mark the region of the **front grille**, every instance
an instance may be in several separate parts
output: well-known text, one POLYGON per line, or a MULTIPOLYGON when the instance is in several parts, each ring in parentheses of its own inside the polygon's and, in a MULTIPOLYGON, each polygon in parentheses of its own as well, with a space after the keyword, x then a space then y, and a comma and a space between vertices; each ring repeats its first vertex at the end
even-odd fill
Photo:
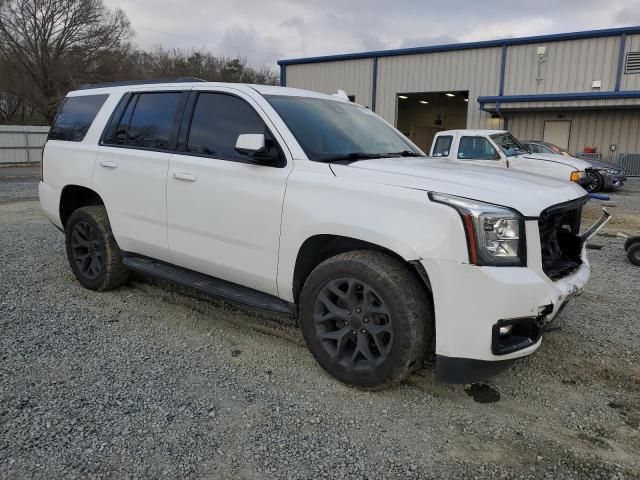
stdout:
POLYGON ((586 201, 586 196, 579 199, 550 207, 542 212, 538 220, 540 236, 542 259, 542 268, 545 274, 552 280, 558 280, 574 272, 582 264, 581 255, 582 244, 579 234, 582 209, 586 201))

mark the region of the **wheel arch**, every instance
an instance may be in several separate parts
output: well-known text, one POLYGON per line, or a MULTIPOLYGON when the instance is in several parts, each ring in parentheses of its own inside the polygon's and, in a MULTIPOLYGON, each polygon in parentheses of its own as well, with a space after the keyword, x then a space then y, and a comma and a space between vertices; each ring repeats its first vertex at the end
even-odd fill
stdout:
POLYGON ((419 281, 424 288, 426 293, 433 303, 430 281, 427 272, 418 260, 408 260, 398 253, 384 246, 352 237, 332 234, 319 234, 307 238, 300 247, 297 253, 293 274, 292 285, 294 303, 298 303, 301 291, 307 278, 316 267, 325 260, 336 255, 350 251, 359 250, 370 250, 384 253, 398 260, 405 265, 419 281))
POLYGON ((99 194, 93 190, 84 186, 72 184, 73 185, 67 185, 62 189, 59 206, 59 214, 63 229, 66 226, 67 222, 72 213, 79 208, 87 206, 100 205, 105 205, 99 194))

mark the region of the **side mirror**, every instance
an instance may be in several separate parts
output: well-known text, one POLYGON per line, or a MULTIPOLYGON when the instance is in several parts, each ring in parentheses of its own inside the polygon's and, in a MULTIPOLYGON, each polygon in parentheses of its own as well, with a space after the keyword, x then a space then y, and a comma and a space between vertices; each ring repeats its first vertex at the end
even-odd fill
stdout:
POLYGON ((261 151, 265 150, 266 141, 264 134, 242 134, 238 136, 235 147, 236 151, 239 153, 251 156, 261 151))

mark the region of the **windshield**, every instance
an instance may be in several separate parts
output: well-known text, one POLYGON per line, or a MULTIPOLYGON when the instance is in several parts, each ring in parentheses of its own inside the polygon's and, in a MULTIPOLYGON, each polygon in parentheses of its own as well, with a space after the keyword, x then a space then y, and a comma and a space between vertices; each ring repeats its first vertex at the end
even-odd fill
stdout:
POLYGON ((325 99, 294 96, 272 96, 265 97, 281 117, 297 140, 309 159, 317 161, 332 161, 343 160, 352 161, 393 156, 423 156, 402 136, 389 127, 382 119, 366 108, 350 103, 325 99))
POLYGON ((495 134, 490 136, 492 140, 496 143, 507 156, 514 156, 528 153, 525 149, 523 145, 514 137, 509 133, 503 133, 495 134))

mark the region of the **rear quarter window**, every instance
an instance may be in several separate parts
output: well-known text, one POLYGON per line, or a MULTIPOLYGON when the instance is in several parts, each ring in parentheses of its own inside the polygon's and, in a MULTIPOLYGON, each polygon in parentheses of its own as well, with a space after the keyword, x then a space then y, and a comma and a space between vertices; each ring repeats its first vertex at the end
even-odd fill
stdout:
POLYGON ((452 144, 453 136, 441 136, 436 139, 435 144, 431 153, 432 156, 437 157, 445 157, 449 156, 450 150, 452 144))
POLYGON ((57 140, 78 142, 82 141, 100 109, 108 97, 105 93, 101 95, 93 95, 70 97, 66 98, 60 108, 52 126, 48 138, 50 140, 57 140))

